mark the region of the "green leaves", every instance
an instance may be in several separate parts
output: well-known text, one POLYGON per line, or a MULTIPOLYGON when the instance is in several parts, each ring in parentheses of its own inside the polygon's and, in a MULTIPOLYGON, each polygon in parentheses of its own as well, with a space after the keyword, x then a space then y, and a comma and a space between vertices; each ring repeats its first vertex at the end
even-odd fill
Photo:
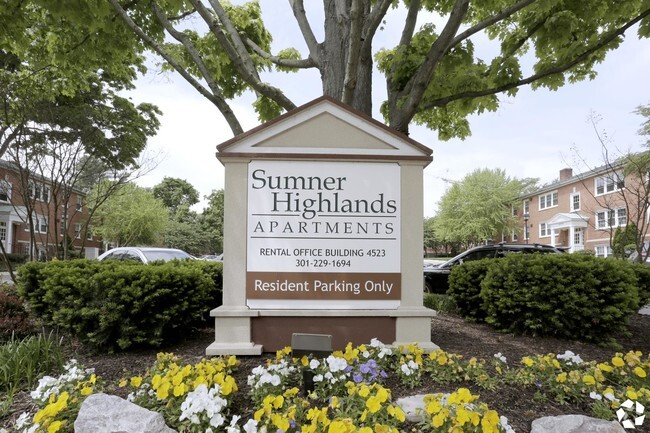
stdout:
POLYGON ((21 268, 21 293, 48 326, 55 326, 70 333, 95 349, 104 350, 125 350, 134 346, 158 346, 207 318, 207 312, 221 304, 221 263, 187 262, 172 262, 161 264, 144 265, 133 263, 76 260, 64 262, 52 262, 39 266, 26 265, 21 268))
POLYGON ((441 198, 435 224, 435 228, 438 238, 451 242, 462 242, 479 243, 488 239, 494 239, 502 233, 507 233, 517 229, 515 219, 512 215, 511 204, 532 184, 536 184, 536 179, 512 179, 506 175, 505 171, 498 169, 478 169, 465 177, 462 181, 454 183, 441 198))
POLYGON ((552 254, 548 255, 530 254, 511 254, 504 258, 465 263, 455 268, 450 275, 450 294, 464 316, 476 320, 482 320, 499 330, 520 334, 549 336, 593 342, 608 343, 626 333, 626 318, 631 314, 635 314, 639 307, 639 293, 647 290, 642 281, 647 275, 646 268, 635 270, 635 266, 625 261, 598 258, 586 255, 552 254))

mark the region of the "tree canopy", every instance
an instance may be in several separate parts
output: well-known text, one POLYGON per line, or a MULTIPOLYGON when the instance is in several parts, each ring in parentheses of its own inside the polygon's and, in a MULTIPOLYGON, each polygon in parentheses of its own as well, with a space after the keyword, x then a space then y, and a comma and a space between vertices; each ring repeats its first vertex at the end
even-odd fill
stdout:
POLYGON ((516 230, 516 220, 512 210, 512 205, 520 195, 528 191, 537 183, 537 179, 511 179, 502 169, 477 169, 458 182, 453 184, 440 200, 439 205, 439 211, 435 218, 434 229, 438 238, 448 242, 466 242, 470 244, 476 244, 488 240, 493 240, 496 236, 516 230))
POLYGON ((469 0, 438 1, 420 0, 323 0, 323 22, 318 24, 306 9, 303 0, 291 0, 284 10, 273 4, 275 19, 294 20, 302 35, 296 46, 272 51, 272 36, 265 26, 261 6, 256 2, 237 4, 215 0, 159 1, 135 2, 126 0, 45 2, 37 0, 11 0, 8 11, 0 20, 16 19, 7 26, 10 33, 18 36, 11 47, 25 48, 35 25, 40 32, 66 25, 82 29, 76 37, 69 34, 57 52, 77 54, 97 47, 98 51, 81 64, 90 65, 102 54, 114 68, 117 63, 139 67, 144 46, 157 54, 164 68, 176 71, 220 110, 234 134, 242 133, 242 127, 231 107, 232 100, 251 90, 257 97, 254 106, 261 120, 267 120, 295 107, 295 103, 267 77, 273 72, 317 70, 322 80, 322 93, 372 115, 373 71, 376 66, 386 78, 387 98, 381 108, 386 124, 407 134, 411 122, 416 121, 438 131, 442 138, 465 137, 470 133, 467 115, 498 109, 500 93, 512 95, 522 86, 544 87, 555 90, 567 83, 593 78, 595 65, 620 44, 625 33, 635 26, 639 38, 650 35, 650 5, 645 0, 609 1, 487 0, 470 4, 469 0), (376 39, 391 14, 397 13, 394 5, 406 14, 401 32, 389 46, 378 46, 376 39), (477 42, 487 36, 499 48, 490 56, 476 53, 477 42), (44 8, 46 20, 29 21, 44 8))
POLYGON ((188 210, 193 205, 199 202, 199 194, 195 187, 187 181, 183 179, 169 177, 165 177, 160 183, 154 186, 152 191, 154 196, 162 201, 168 208, 171 215, 176 214, 179 209, 184 208, 188 210))
MULTIPOLYGON (((116 246, 143 245, 154 245, 159 243, 168 223, 168 213, 163 202, 155 198, 151 192, 132 183, 124 184, 116 193, 108 197, 100 208, 95 211, 92 219, 93 233, 112 243, 116 246)), ((90 193, 89 202, 94 202, 94 192, 90 193)))

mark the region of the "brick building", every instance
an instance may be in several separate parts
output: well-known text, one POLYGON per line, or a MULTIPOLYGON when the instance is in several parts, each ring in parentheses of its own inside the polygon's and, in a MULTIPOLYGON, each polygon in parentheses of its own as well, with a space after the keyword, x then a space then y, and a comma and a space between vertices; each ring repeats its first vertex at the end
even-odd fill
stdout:
POLYGON ((607 257, 612 255, 611 240, 616 229, 625 226, 630 222, 644 222, 637 226, 645 232, 645 244, 647 249, 650 239, 650 234, 648 230, 648 178, 640 179, 633 176, 623 176, 624 163, 618 162, 574 176, 571 168, 566 168, 560 171, 559 180, 521 197, 521 207, 516 210, 522 229, 513 234, 513 241, 520 243, 543 243, 567 248, 571 252, 587 249, 593 251, 597 256, 607 257), (644 205, 637 204, 644 195, 646 199, 644 205))
POLYGON ((41 176, 33 174, 28 175, 13 163, 0 160, 0 239, 7 253, 28 256, 32 247, 33 258, 41 260, 55 258, 66 241, 63 234, 67 232, 67 242, 77 254, 81 254, 83 245, 83 256, 94 259, 99 255, 102 245, 100 240, 93 238, 92 229, 86 230, 85 224, 88 219, 88 211, 83 192, 74 189, 65 194, 58 190, 64 189, 41 176), (34 227, 33 236, 29 229, 31 212, 31 223, 34 227))

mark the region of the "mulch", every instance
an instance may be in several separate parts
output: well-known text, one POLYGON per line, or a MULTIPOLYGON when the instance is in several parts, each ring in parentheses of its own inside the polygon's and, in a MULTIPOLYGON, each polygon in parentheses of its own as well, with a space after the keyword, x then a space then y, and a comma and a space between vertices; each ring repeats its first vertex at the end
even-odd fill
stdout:
MULTIPOLYGON (((650 339, 647 334, 650 329, 650 316, 634 315, 629 322, 630 335, 617 339, 623 348, 618 350, 597 345, 559 339, 509 335, 497 332, 486 325, 467 322, 454 314, 440 314, 432 319, 432 341, 445 351, 461 355, 465 358, 475 357, 490 360, 496 352, 501 352, 512 366, 524 356, 537 354, 560 353, 570 350, 579 355, 586 361, 608 361, 619 351, 639 350, 645 354, 650 353, 650 339)), ((91 354, 78 345, 69 345, 69 357, 76 357, 81 364, 88 368, 93 368, 106 384, 115 385, 121 378, 143 373, 152 365, 158 352, 173 352, 188 363, 197 363, 204 357, 205 349, 214 340, 214 329, 197 329, 182 341, 162 348, 132 351, 127 353, 107 354, 91 354)), ((567 414, 580 414, 589 415, 588 409, 574 405, 562 405, 550 400, 544 401, 535 395, 537 390, 519 387, 508 387, 492 392, 469 386, 470 390, 481 395, 479 399, 506 417, 517 433, 529 433, 532 420, 540 417, 567 414)), ((241 363, 236 376, 240 390, 232 411, 246 416, 252 414, 252 407, 245 397, 247 389, 246 380, 250 370, 275 354, 265 354, 261 356, 237 356, 241 363)), ((452 391, 457 388, 456 384, 445 386, 428 383, 414 389, 407 388, 392 380, 388 385, 392 389, 394 399, 414 394, 452 391)), ((16 397, 13 414, 0 421, 0 426, 7 425, 9 420, 16 417, 28 404, 28 394, 22 393, 16 397)), ((646 425, 634 432, 650 431, 650 422, 646 425)), ((121 390, 116 387, 113 392, 119 395, 121 390)))

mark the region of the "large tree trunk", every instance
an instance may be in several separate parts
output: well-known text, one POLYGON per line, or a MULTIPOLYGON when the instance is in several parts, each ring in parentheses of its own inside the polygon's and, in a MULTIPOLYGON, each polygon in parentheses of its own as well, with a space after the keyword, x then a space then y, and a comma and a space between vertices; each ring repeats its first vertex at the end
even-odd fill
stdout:
MULTIPOLYGON (((345 88, 346 76, 346 66, 350 55, 351 37, 350 13, 352 0, 324 0, 325 24, 325 42, 320 45, 322 62, 319 66, 323 85, 323 94, 339 100, 344 100, 343 96, 345 88)), ((372 116, 372 71, 373 63, 370 43, 367 48, 361 51, 358 56, 351 54, 358 60, 356 74, 352 77, 353 87, 352 97, 348 103, 354 108, 372 116)), ((360 18, 362 24, 370 9, 370 3, 366 0, 360 0, 360 18)))

